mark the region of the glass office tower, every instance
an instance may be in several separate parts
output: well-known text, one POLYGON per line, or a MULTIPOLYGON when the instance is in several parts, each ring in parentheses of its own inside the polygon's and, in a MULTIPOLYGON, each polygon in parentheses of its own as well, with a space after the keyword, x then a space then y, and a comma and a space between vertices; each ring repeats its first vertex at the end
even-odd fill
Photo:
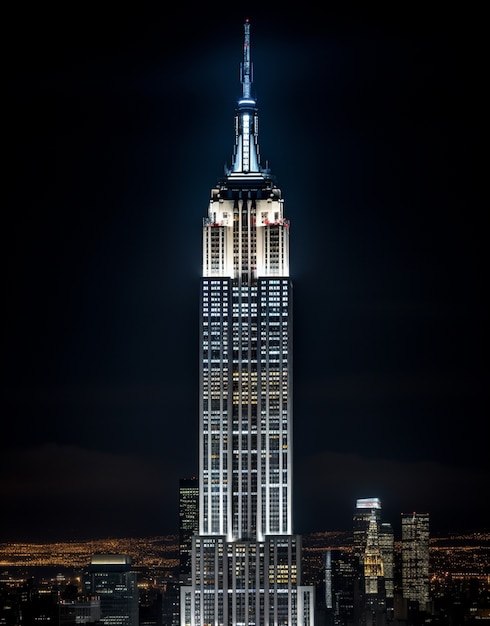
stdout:
POLYGON ((186 626, 280 626, 311 626, 314 622, 314 588, 301 586, 301 539, 293 534, 292 505, 292 286, 289 274, 289 221, 285 218, 282 194, 269 171, 261 166, 258 141, 258 112, 251 88, 253 75, 250 51, 250 24, 246 20, 241 73, 242 95, 237 104, 235 119, 235 140, 231 166, 211 192, 208 214, 203 223, 203 270, 201 283, 200 366, 199 534, 192 539, 192 583, 181 590, 181 625, 186 626))

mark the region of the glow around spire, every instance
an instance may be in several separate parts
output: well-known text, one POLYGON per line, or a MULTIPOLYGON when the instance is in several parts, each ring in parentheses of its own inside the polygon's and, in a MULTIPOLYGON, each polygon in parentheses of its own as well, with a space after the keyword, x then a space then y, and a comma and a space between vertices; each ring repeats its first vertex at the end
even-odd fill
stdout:
POLYGON ((258 116, 256 102, 250 93, 253 81, 253 65, 251 61, 250 46, 250 24, 248 18, 244 24, 244 35, 243 60, 240 65, 240 74, 242 86, 242 96, 238 102, 235 117, 235 142, 231 174, 245 174, 261 172, 258 142, 258 116))

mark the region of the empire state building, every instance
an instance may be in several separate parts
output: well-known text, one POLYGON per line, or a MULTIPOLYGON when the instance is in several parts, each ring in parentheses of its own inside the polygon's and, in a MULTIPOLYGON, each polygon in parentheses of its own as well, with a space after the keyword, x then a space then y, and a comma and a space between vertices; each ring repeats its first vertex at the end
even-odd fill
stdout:
POLYGON ((314 589, 301 584, 301 538, 293 534, 292 501, 293 442, 292 433, 292 284, 289 275, 290 225, 284 214, 284 199, 269 170, 261 166, 258 139, 258 111, 252 92, 253 69, 250 48, 250 23, 244 23, 244 42, 241 69, 242 94, 236 105, 234 149, 230 169, 211 191, 208 213, 203 222, 202 241, 203 258, 201 288, 200 335, 199 478, 199 534, 193 537, 191 584, 181 588, 181 626, 314 626, 314 589))

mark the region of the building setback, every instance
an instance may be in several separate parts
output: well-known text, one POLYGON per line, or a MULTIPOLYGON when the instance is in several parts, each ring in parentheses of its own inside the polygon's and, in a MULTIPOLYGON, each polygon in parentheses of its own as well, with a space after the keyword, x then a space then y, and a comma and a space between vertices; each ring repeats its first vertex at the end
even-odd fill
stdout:
POLYGON ((289 274, 289 221, 285 218, 282 194, 269 170, 261 166, 258 139, 258 112, 251 88, 253 75, 250 51, 250 24, 246 20, 241 73, 242 95, 237 104, 235 119, 235 141, 231 167, 211 191, 208 214, 203 223, 200 334, 199 533, 193 537, 191 584, 181 587, 181 626, 235 626, 312 626, 314 622, 314 590, 301 584, 301 538, 293 534, 292 499, 292 286, 289 274))

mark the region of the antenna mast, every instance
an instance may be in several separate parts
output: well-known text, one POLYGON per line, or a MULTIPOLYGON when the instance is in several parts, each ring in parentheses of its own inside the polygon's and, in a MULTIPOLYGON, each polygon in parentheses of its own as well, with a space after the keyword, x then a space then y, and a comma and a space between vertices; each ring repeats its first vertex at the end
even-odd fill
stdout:
POLYGON ((253 68, 250 59, 250 24, 248 19, 246 19, 244 25, 244 32, 245 30, 244 40, 243 61, 240 66, 241 72, 241 81, 243 88, 243 98, 248 100, 251 96, 251 85, 253 81, 253 68))

